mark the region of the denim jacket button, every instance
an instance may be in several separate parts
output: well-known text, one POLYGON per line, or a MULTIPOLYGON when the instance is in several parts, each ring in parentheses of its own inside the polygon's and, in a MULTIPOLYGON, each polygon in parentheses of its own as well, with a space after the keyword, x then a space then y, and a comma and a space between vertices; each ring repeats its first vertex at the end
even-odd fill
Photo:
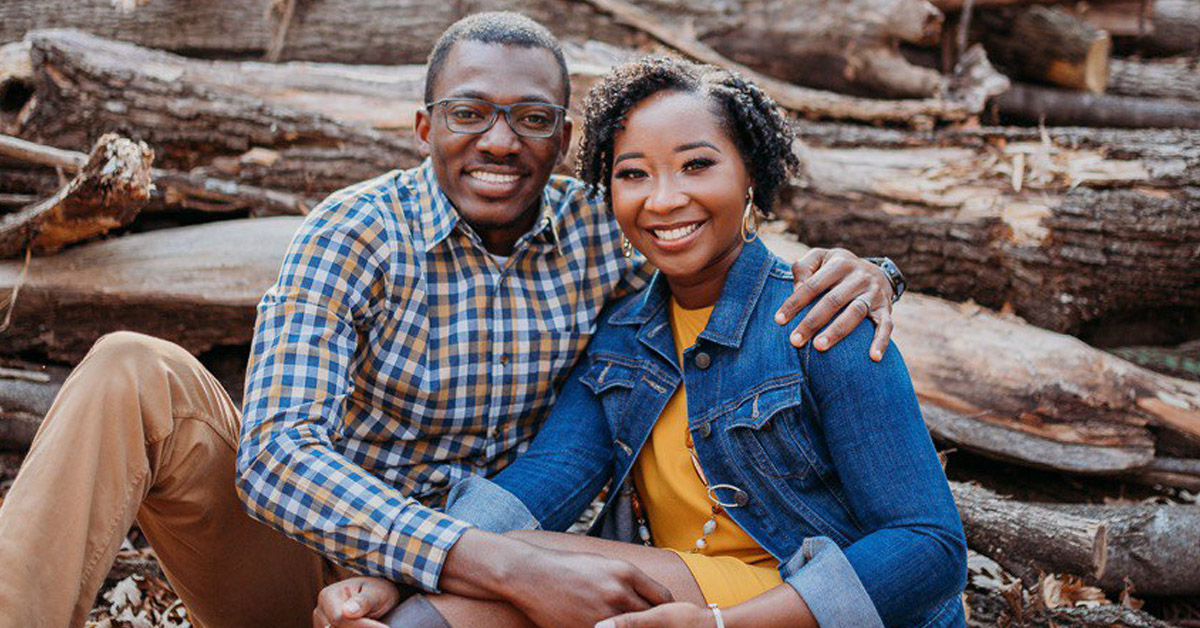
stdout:
POLYGON ((695 365, 699 368, 703 370, 708 368, 711 363, 711 356, 705 352, 701 352, 696 355, 695 360, 695 365))
POLYGON ((734 501, 739 507, 743 507, 747 505, 749 501, 749 496, 745 491, 739 490, 734 497, 734 501))
POLYGON ((698 429, 699 435, 703 438, 707 438, 711 433, 711 429, 710 424, 706 422, 701 424, 698 429))

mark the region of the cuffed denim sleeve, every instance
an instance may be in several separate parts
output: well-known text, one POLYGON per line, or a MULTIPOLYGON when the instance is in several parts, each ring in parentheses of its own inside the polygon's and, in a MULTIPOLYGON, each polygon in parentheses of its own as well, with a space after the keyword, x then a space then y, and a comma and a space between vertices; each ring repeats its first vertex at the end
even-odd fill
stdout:
POLYGON ((540 525, 537 519, 516 496, 482 476, 473 476, 455 485, 449 493, 445 514, 485 530, 497 533, 503 533, 515 530, 539 529, 540 525))
POLYGON ((883 623, 870 597, 863 586, 851 564, 836 543, 827 537, 811 537, 806 539, 802 545, 781 569, 787 583, 796 589, 810 609, 821 628, 883 628, 883 623))
POLYGON ((906 366, 896 346, 889 347, 880 363, 872 362, 867 355, 874 331, 871 325, 860 325, 846 338, 823 353, 803 348, 807 381, 816 405, 820 428, 849 508, 864 534, 842 550, 886 626, 903 626, 935 612, 945 601, 958 598, 966 580, 966 544, 956 506, 922 417, 906 366))

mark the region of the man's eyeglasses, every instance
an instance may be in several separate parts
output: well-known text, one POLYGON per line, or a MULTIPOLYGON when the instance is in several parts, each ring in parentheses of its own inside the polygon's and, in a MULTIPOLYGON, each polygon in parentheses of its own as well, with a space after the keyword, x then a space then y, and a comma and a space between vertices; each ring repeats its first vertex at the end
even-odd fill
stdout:
POLYGON ((445 124, 450 131, 462 134, 483 134, 492 128, 502 112, 510 128, 519 136, 533 138, 546 138, 552 136, 559 127, 566 112, 565 107, 548 103, 534 102, 499 105, 483 100, 472 98, 447 98, 425 105, 432 114, 435 106, 443 109, 445 124))

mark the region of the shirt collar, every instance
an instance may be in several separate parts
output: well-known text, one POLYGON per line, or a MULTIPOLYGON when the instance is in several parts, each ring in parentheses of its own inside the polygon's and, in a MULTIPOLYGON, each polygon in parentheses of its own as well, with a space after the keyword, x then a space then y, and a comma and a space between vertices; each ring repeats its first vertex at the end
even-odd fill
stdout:
MULTIPOLYGON (((431 250, 449 237, 456 227, 463 231, 473 242, 482 247, 482 242, 476 232, 464 221, 439 184, 428 157, 421 165, 412 171, 411 184, 414 189, 426 252, 431 250)), ((559 230, 560 214, 564 209, 563 194, 549 184, 542 191, 539 217, 530 231, 517 242, 518 249, 524 241, 538 241, 550 243, 560 250, 559 230)))

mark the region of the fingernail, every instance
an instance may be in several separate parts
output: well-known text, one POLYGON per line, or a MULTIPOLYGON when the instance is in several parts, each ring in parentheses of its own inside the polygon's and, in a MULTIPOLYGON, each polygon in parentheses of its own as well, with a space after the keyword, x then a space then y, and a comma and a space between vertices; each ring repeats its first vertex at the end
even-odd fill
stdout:
POLYGON ((791 336, 791 341, 794 345, 798 347, 803 345, 805 341, 805 338, 803 334, 799 332, 794 332, 791 336))
POLYGON ((786 323, 786 317, 782 311, 777 311, 774 317, 775 322, 781 325, 786 323))
POLYGON ((829 344, 827 338, 822 336, 817 338, 814 343, 815 348, 821 351, 825 350, 829 344))
POLYGON ((349 600, 344 604, 343 608, 346 613, 357 614, 361 611, 361 607, 358 602, 353 600, 349 600))
POLYGON ((874 361, 881 361, 882 357, 881 353, 877 350, 872 350, 871 352, 871 356, 874 361))
POLYGON ((594 628, 615 628, 615 622, 611 619, 606 619, 599 622, 594 625, 594 628))

